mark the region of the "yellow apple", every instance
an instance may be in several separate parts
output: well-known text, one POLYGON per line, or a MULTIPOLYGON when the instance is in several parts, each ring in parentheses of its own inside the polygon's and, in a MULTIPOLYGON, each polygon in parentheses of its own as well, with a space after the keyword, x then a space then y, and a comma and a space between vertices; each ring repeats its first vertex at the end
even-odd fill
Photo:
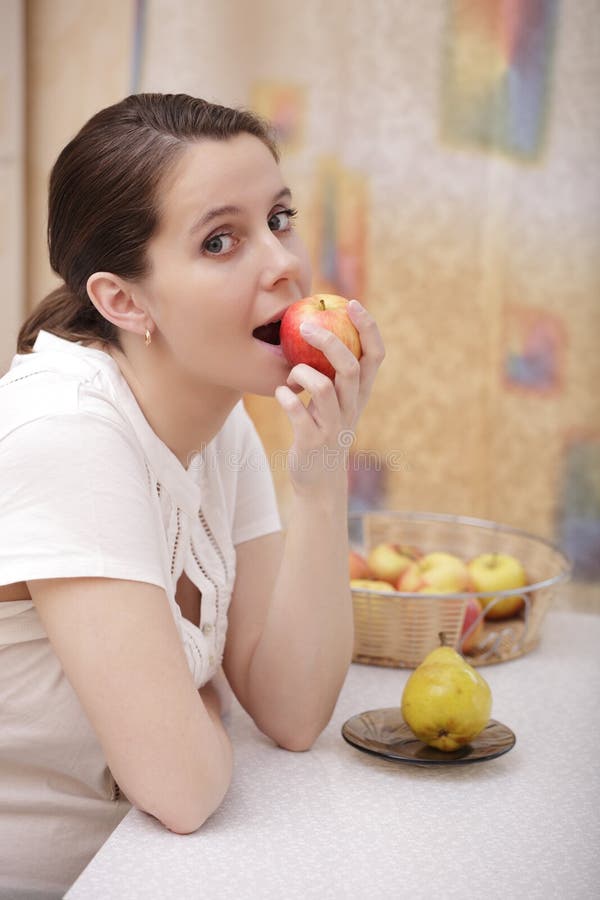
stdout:
MULTIPOLYGON (((484 553, 471 560, 468 565, 470 575, 474 590, 486 592, 502 591, 520 588, 527 584, 527 576, 521 563, 513 556, 503 553, 484 553)), ((498 599, 494 597, 478 597, 486 610, 486 619, 503 619, 514 615, 520 610, 524 603, 523 597, 519 595, 512 595, 498 599)))
POLYGON ((351 579, 350 584, 351 588, 358 590, 372 590, 387 593, 394 592, 394 589, 389 582, 375 579, 351 579))
POLYGON ((384 542, 375 546, 370 552, 367 559, 367 563, 374 577, 379 580, 387 581, 394 587, 400 574, 422 555, 416 548, 388 542, 384 542))
POLYGON ((417 593, 458 593, 468 590, 470 585, 469 572, 466 563, 456 555, 444 552, 433 552, 426 555, 406 568, 397 581, 397 589, 404 592, 417 593))

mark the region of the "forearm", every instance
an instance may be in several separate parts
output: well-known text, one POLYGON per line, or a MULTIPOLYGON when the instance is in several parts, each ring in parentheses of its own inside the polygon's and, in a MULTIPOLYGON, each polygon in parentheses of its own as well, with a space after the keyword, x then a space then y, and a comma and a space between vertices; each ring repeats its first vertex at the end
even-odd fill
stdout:
POLYGON ((248 701, 257 725, 280 744, 291 749, 305 749, 312 744, 329 720, 351 660, 353 637, 353 618, 348 578, 346 474, 342 471, 331 474, 332 488, 321 493, 317 499, 299 496, 295 499, 286 536, 285 551, 269 608, 269 613, 249 668, 248 701))

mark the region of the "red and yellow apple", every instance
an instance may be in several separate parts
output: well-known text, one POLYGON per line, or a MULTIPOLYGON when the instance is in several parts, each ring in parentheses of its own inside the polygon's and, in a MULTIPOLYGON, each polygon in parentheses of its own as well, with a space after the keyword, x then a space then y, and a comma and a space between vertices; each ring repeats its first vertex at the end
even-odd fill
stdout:
POLYGON ((320 326, 332 332, 349 348, 356 358, 360 359, 362 352, 359 334, 347 312, 348 301, 341 296, 325 293, 317 293, 292 303, 286 310, 281 321, 280 334, 281 347, 288 362, 292 365, 303 363, 307 364, 333 379, 336 371, 322 352, 307 342, 302 335, 300 327, 303 322, 320 326))
POLYGON ((472 653, 480 642, 484 632, 484 618, 481 614, 484 607, 478 597, 473 596, 468 598, 463 622, 461 630, 461 653, 472 653), (467 633, 474 624, 473 630, 467 635, 467 633))
POLYGON ((414 562, 421 556, 420 551, 416 548, 388 542, 384 542, 376 545, 368 554, 367 563, 373 577, 384 581, 388 581, 391 585, 395 586, 400 575, 414 562))
MULTIPOLYGON (((468 562, 468 567, 474 591, 491 592, 511 590, 527 586, 527 577, 525 571, 520 561, 510 554, 500 553, 483 553, 468 562)), ((522 607, 524 603, 523 597, 519 593, 500 598, 494 597, 479 597, 485 611, 486 619, 504 619, 515 615, 522 607)))
POLYGON ((394 592, 394 588, 389 582, 375 579, 351 579, 350 584, 351 588, 359 590, 372 590, 387 593, 394 592))
POLYGON ((470 589, 469 571, 465 562, 454 554, 439 551, 429 553, 411 564, 402 572, 397 580, 397 589, 402 592, 431 594, 440 593, 459 593, 470 589))
POLYGON ((372 577, 372 573, 365 558, 355 550, 349 550, 349 573, 351 579, 368 579, 372 577))

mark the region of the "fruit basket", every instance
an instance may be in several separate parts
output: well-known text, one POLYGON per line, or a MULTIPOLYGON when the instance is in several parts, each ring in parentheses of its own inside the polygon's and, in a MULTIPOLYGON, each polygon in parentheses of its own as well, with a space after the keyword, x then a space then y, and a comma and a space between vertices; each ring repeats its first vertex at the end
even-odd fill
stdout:
POLYGON ((364 588, 352 588, 355 634, 353 661, 373 665, 413 668, 439 643, 439 633, 443 631, 448 644, 463 653, 468 640, 477 628, 477 642, 469 647, 468 661, 475 666, 505 661, 522 655, 533 649, 539 641, 541 625, 559 585, 569 578, 572 566, 566 556, 549 541, 521 530, 486 520, 441 514, 374 511, 349 515, 349 533, 351 549, 366 557, 377 544, 386 542, 419 548, 422 554, 441 552, 455 555, 466 562, 482 554, 509 554, 521 562, 527 576, 526 587, 489 591, 468 589, 451 593, 416 592, 393 590, 389 592, 364 588), (490 609, 508 597, 522 597, 521 609, 508 618, 490 620, 490 609), (489 604, 463 632, 469 598, 474 596, 489 604))

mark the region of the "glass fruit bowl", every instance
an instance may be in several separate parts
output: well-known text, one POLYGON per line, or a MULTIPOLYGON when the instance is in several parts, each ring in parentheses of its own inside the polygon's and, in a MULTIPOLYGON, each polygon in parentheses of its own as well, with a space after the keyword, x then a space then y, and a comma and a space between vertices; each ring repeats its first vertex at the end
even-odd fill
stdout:
POLYGON ((465 655, 474 666, 495 663, 518 657, 532 650, 539 641, 541 625, 558 587, 570 577, 571 564, 561 550, 545 539, 512 527, 480 519, 431 513, 373 511, 349 514, 350 548, 365 558, 379 544, 388 543, 417 548, 421 554, 438 553, 451 554, 466 563, 483 554, 505 554, 517 559, 525 570, 527 582, 524 587, 483 591, 466 588, 453 592, 428 587, 425 592, 414 590, 397 590, 387 591, 363 587, 352 587, 355 634, 353 661, 375 665, 414 668, 439 642, 440 632, 444 632, 446 642, 465 655), (490 618, 512 599, 521 598, 520 609, 505 618, 490 618), (467 610, 474 596, 487 605, 470 621, 467 610))

